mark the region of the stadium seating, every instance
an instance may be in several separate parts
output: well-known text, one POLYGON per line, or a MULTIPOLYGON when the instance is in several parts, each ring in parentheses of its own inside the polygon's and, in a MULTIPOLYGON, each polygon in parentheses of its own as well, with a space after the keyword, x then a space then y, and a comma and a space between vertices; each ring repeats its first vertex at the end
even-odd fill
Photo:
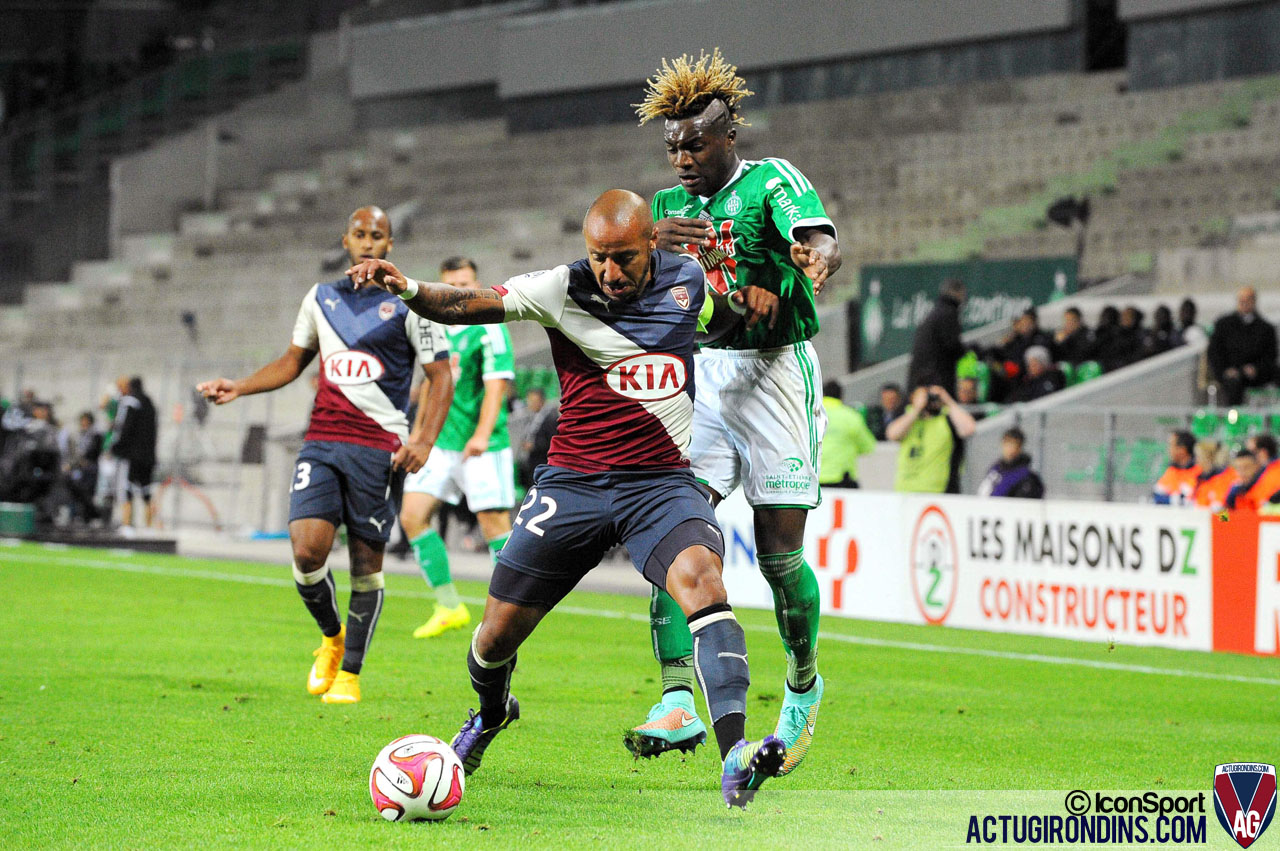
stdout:
MULTIPOLYGON (((1280 113, 1274 77, 1131 93, 1122 74, 1060 75, 784 106, 748 113, 739 148, 747 158, 783 153, 817 184, 841 233, 846 266, 823 298, 836 300, 851 294, 857 265, 869 262, 1072 253, 1074 235, 1043 223, 1044 202, 1055 193, 1089 191, 1094 207, 1082 274, 1109 275, 1149 263, 1153 252, 1163 246, 1197 244, 1234 214, 1269 209, 1274 203, 1280 150, 1280 113)), ((511 135, 498 120, 476 120, 370 133, 345 145, 312 150, 307 139, 273 138, 272 161, 292 163, 260 180, 224 187, 217 195, 217 210, 181 215, 175 234, 136 235, 147 251, 122 251, 113 263, 80 265, 69 285, 32 287, 26 305, 0 313, 0 356, 47 357, 71 332, 95 351, 120 354, 145 338, 150 349, 194 357, 263 360, 284 346, 299 297, 312 282, 335 274, 320 270, 320 260, 336 248, 341 224, 354 205, 372 202, 412 210, 399 231, 393 259, 425 276, 448 254, 474 256, 487 283, 578 256, 580 213, 600 190, 620 184, 648 194, 672 182, 656 128, 626 125, 511 135), (179 319, 187 309, 197 313, 199 336, 194 341, 179 319)), ((524 366, 547 367, 550 361, 540 328, 516 326, 512 338, 524 366)), ((1086 363, 1072 377, 1078 383, 1093 375, 1086 363)))

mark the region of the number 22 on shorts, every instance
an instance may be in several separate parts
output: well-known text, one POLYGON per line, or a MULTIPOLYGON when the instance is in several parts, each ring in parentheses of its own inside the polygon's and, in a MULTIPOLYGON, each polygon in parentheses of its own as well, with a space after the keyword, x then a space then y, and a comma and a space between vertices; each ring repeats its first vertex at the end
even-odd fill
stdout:
POLYGON ((539 502, 544 506, 545 510, 530 519, 525 527, 530 532, 540 537, 544 535, 546 530, 539 525, 553 516, 558 508, 556 500, 550 496, 544 495, 539 498, 537 488, 531 488, 521 506, 515 521, 516 526, 524 525, 526 511, 539 502))

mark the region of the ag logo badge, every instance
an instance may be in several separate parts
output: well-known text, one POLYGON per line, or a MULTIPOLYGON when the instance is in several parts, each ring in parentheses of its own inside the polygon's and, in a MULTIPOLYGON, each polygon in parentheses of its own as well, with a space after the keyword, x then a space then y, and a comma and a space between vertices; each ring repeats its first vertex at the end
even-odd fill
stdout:
POLYGON ((921 513, 909 543, 909 568, 913 592, 918 608, 927 622, 937 624, 944 622, 955 601, 957 589, 958 546, 950 522, 943 510, 938 505, 930 505, 921 513))
POLYGON ((1214 778, 1214 806, 1219 822, 1229 835, 1243 848, 1249 848, 1269 826, 1275 813, 1277 794, 1276 768, 1272 765, 1253 763, 1235 763, 1216 766, 1214 778))
POLYGON ((687 309, 690 304, 690 297, 687 288, 683 286, 676 286, 671 289, 671 294, 676 304, 682 309, 687 309))
POLYGON ((379 306, 379 317, 384 321, 388 320, 394 316, 395 312, 395 303, 388 301, 384 301, 379 306))

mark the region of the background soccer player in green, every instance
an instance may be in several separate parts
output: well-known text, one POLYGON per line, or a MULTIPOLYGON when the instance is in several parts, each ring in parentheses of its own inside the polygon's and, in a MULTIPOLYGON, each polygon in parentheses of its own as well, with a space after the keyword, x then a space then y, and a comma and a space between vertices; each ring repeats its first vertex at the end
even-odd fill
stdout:
MULTIPOLYGON (((637 109, 642 123, 662 118, 668 159, 679 177, 679 185, 655 194, 652 204, 660 248, 693 254, 700 260, 712 289, 722 293, 757 287, 779 296, 779 306, 770 321, 747 325, 703 348, 696 360, 696 396, 691 453, 693 470, 718 503, 741 484, 753 512, 758 565, 773 591, 778 624, 788 661, 784 703, 775 733, 788 747, 782 774, 793 770, 808 752, 824 687, 815 662, 821 593, 815 577, 802 555, 806 512, 819 503, 819 452, 825 424, 819 367, 809 339, 819 330, 814 295, 841 263, 835 228, 812 185, 798 169, 784 159, 742 160, 735 149, 740 102, 752 92, 716 49, 713 55, 664 61, 637 109)), ((692 645, 685 618, 668 595, 655 590, 650 603, 654 652, 662 666, 663 698, 627 739, 628 746, 644 755, 689 748, 706 734, 692 703, 692 645)))
MULTIPOLYGON (((413 633, 416 638, 430 638, 471 623, 470 613, 453 585, 444 541, 430 523, 444 501, 456 505, 464 495, 475 515, 493 557, 502 548, 511 532, 510 510, 514 504, 514 463, 508 435, 506 397, 510 382, 514 377, 514 364, 509 333, 503 325, 455 325, 447 328, 453 364, 455 388, 453 402, 439 436, 424 467, 406 479, 400 519, 421 569, 438 598, 431 618, 413 633)), ((479 289, 476 264, 466 257, 451 257, 441 265, 441 282, 464 288, 479 289)))

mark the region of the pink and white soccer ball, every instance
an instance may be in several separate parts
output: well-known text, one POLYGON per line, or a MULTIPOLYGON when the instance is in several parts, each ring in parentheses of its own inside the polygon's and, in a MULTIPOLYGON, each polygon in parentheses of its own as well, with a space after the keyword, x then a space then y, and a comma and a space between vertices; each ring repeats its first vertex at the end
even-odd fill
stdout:
POLYGON ((432 736, 421 734, 411 734, 396 739, 382 749, 373 763, 370 775, 370 791, 373 802, 379 813, 388 821, 439 820, 447 818, 457 809, 462 799, 465 782, 465 772, 459 759, 448 743, 432 736))

